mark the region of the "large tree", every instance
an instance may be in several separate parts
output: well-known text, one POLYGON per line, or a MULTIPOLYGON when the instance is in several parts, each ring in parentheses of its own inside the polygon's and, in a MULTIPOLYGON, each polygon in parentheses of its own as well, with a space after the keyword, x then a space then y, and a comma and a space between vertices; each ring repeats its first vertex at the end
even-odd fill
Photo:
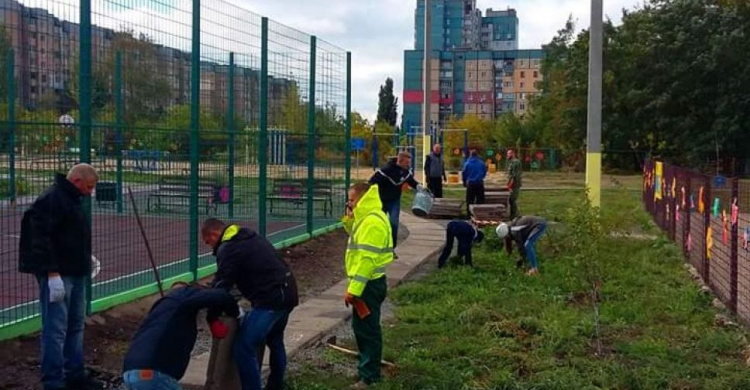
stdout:
POLYGON ((396 125, 398 114, 398 99, 394 96, 393 88, 394 82, 390 77, 386 79, 385 84, 380 86, 377 122, 383 122, 392 127, 396 125))
POLYGON ((10 41, 6 33, 5 26, 0 22, 0 69, 2 69, 2 72, 0 72, 0 101, 7 101, 7 63, 11 48, 10 41))
MULTIPOLYGON (((743 157, 746 145, 750 144, 750 96, 750 64, 744 56, 750 49, 750 13, 747 2, 728 0, 651 0, 639 8, 624 13, 620 27, 605 23, 604 52, 603 141, 606 165, 618 167, 634 167, 643 156, 660 156, 674 162, 694 166, 728 157, 743 157)), ((573 39, 572 22, 568 24, 547 47, 543 68, 543 95, 532 103, 534 114, 554 135, 555 144, 572 154, 585 148, 588 58, 588 31, 583 31, 573 39)))

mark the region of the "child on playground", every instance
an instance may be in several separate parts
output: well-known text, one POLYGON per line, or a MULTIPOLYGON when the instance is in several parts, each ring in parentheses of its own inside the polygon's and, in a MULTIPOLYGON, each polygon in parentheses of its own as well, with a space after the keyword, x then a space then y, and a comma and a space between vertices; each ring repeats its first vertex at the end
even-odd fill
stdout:
POLYGON ((503 223, 499 224, 496 229, 497 236, 501 239, 505 239, 505 245, 508 255, 512 255, 513 241, 517 244, 521 257, 516 262, 517 267, 521 267, 525 258, 529 263, 529 269, 526 275, 533 276, 539 274, 536 253, 534 246, 545 231, 547 227, 547 222, 544 218, 536 216, 519 216, 511 221, 509 224, 503 223))

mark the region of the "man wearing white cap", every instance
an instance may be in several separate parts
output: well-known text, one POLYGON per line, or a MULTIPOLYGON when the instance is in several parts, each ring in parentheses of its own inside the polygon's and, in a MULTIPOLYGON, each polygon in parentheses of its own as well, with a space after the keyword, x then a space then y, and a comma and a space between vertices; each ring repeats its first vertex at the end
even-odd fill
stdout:
POLYGON ((506 252, 511 255, 513 243, 515 241, 519 249, 521 256, 515 264, 520 268, 524 259, 528 260, 530 268, 527 273, 529 276, 538 275, 538 264, 534 246, 545 231, 547 227, 547 221, 543 218, 535 216, 520 216, 512 220, 509 224, 503 223, 499 224, 496 229, 497 236, 501 239, 505 239, 506 252))

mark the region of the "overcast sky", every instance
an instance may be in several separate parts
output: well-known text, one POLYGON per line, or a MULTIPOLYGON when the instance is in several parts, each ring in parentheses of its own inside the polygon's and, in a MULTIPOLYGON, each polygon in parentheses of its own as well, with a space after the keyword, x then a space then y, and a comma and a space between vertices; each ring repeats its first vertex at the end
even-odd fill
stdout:
MULTIPOLYGON (((396 95, 400 100, 403 81, 403 49, 413 49, 414 18, 415 0, 289 0, 279 1, 257 0, 230 0, 235 3, 280 22, 320 37, 352 52, 353 62, 353 109, 371 120, 376 116, 378 88, 388 76, 395 80, 396 95)), ((582 0, 478 0, 478 8, 484 13, 487 8, 501 9, 514 8, 518 11, 520 48, 539 48, 543 43, 547 43, 564 24, 570 14, 577 22, 577 29, 587 28, 589 24, 590 6, 588 1, 582 0)), ((606 16, 619 23, 622 8, 633 9, 642 0, 604 0, 606 16)))

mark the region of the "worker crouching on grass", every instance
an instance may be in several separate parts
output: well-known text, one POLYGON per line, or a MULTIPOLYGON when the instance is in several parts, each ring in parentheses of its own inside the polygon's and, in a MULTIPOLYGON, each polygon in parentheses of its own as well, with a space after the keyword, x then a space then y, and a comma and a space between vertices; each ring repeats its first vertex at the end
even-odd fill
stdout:
POLYGON ((207 319, 213 337, 221 339, 227 336, 227 326, 218 318, 222 312, 236 318, 239 314, 239 309, 235 301, 229 293, 223 289, 208 289, 176 282, 169 293, 155 303, 135 334, 124 359, 123 372, 124 383, 129 390, 177 390, 181 388, 178 382, 184 375, 189 363, 191 354, 197 337, 196 318, 201 309, 207 309, 207 319))
POLYGON ((261 390, 261 362, 258 358, 258 352, 268 345, 270 351, 270 371, 265 390, 282 390, 287 363, 284 341, 284 334, 291 312, 299 303, 296 280, 289 267, 279 256, 271 243, 253 230, 235 225, 228 225, 218 219, 210 218, 203 223, 201 233, 204 243, 214 248, 217 264, 217 270, 212 286, 230 291, 236 286, 244 298, 251 302, 252 309, 241 321, 238 335, 234 347, 234 356, 242 385, 242 390, 261 390))
POLYGON ((535 216, 521 216, 514 219, 509 224, 503 223, 499 224, 496 229, 497 236, 501 239, 505 239, 505 245, 508 255, 512 254, 513 241, 517 244, 521 257, 516 262, 517 267, 521 267, 524 259, 528 260, 530 268, 527 273, 529 276, 538 275, 538 263, 534 246, 546 230, 547 226, 547 221, 543 218, 535 216))
POLYGON ((345 304, 353 306, 352 326, 359 352, 358 371, 359 381, 352 386, 353 389, 361 389, 381 380, 381 362, 383 346, 382 333, 380 322, 381 308, 387 293, 386 271, 385 267, 393 261, 393 238, 391 232, 391 224, 382 210, 382 205, 378 192, 378 186, 360 183, 350 187, 346 215, 343 220, 346 229, 350 236, 345 257, 345 266, 349 283, 345 298, 345 304))
POLYGON ((458 255, 465 259, 465 264, 473 268, 472 255, 471 251, 473 245, 481 242, 484 238, 483 232, 469 222, 458 220, 454 220, 448 223, 446 230, 446 242, 438 261, 438 268, 443 268, 451 253, 454 245, 454 240, 458 240, 458 255))

